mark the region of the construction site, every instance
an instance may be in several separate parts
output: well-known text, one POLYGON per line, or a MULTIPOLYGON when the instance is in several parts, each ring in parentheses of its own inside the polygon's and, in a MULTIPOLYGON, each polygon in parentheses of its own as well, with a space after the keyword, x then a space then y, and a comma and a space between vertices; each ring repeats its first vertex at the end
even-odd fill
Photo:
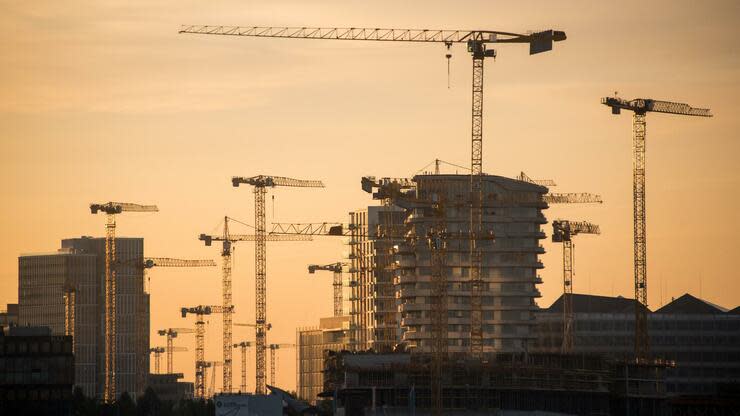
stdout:
MULTIPOLYGON (((19 255, 17 317, 2 316, 2 327, 49 327, 49 336, 65 336, 74 357, 74 386, 85 396, 112 407, 130 394, 135 402, 151 392, 165 402, 193 401, 213 404, 216 415, 525 415, 700 415, 740 414, 740 313, 687 294, 656 308, 648 303, 648 288, 657 285, 647 269, 646 128, 648 117, 696 118, 695 123, 712 123, 710 109, 656 98, 623 99, 616 94, 588 104, 617 116, 623 112, 632 117, 632 130, 620 132, 631 144, 632 163, 614 174, 632 181, 631 275, 619 277, 635 289, 629 296, 602 296, 574 290, 576 263, 575 241, 598 239, 604 229, 586 218, 561 218, 558 206, 579 207, 586 217, 590 209, 610 206, 597 189, 561 193, 554 179, 532 178, 525 172, 509 175, 484 171, 484 94, 497 94, 483 85, 498 83, 495 75, 484 75, 484 65, 494 64, 498 49, 523 48, 529 55, 554 54, 569 41, 565 31, 550 29, 518 33, 498 30, 457 30, 183 25, 178 32, 179 42, 197 42, 216 37, 243 38, 234 41, 288 44, 302 40, 321 42, 436 45, 445 50, 449 77, 451 50, 461 46, 470 69, 470 137, 460 143, 471 156, 464 166, 438 159, 406 178, 383 174, 383 160, 368 166, 376 174, 351 179, 367 200, 361 207, 341 206, 347 216, 313 223, 306 217, 290 223, 275 215, 275 188, 325 188, 325 184, 306 170, 306 179, 271 175, 281 169, 224 178, 208 187, 231 188, 250 208, 240 207, 242 220, 223 214, 216 231, 191 233, 203 255, 195 258, 150 257, 143 238, 117 235, 132 216, 155 222, 161 215, 158 205, 110 201, 89 203, 90 214, 104 214, 99 237, 63 238, 57 251, 19 255), (268 264, 284 263, 331 295, 333 315, 318 316, 315 297, 296 292, 293 306, 315 323, 279 329, 295 333, 295 339, 275 335, 272 283, 289 277, 268 273, 268 264), (168 327, 152 327, 152 304, 177 297, 178 282, 152 290, 150 279, 161 268, 193 268, 204 276, 201 284, 219 288, 220 297, 205 296, 168 311, 168 327), (269 244, 313 241, 342 241, 343 251, 328 252, 314 264, 295 264, 272 254, 269 244), (544 269, 557 270, 558 298, 549 306, 541 304, 544 269), (544 264, 545 242, 553 243, 560 263, 544 264), (236 282, 253 281, 254 293, 235 293, 236 282), (295 375, 282 370, 279 362, 295 358, 295 375), (235 266, 237 259, 250 267, 246 274, 235 266), (295 390, 283 381, 295 376, 295 390)), ((0 405, 28 400, 0 374, 0 405)), ((301 206, 288 206, 291 215, 301 215, 301 206)))

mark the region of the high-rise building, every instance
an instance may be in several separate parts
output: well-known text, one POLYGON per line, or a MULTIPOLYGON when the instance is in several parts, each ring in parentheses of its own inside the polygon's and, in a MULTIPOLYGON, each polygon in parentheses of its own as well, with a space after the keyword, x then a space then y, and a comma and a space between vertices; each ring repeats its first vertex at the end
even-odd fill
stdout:
MULTIPOLYGON (((62 249, 54 253, 24 255, 19 258, 19 325, 48 326, 54 335, 72 334, 75 359, 76 385, 81 387, 87 397, 101 397, 103 391, 104 351, 104 321, 105 238, 82 237, 62 240, 62 249)), ((144 290, 143 263, 143 238, 116 238, 116 285, 117 289, 116 352, 116 395, 126 392, 134 396, 143 394, 149 370, 149 296, 144 290)))
MULTIPOLYGON (((483 352, 523 352, 535 337, 532 329, 534 325, 535 299, 541 295, 535 285, 542 282, 537 273, 543 266, 537 257, 545 251, 538 241, 546 237, 540 226, 547 222, 542 212, 548 205, 542 200, 547 188, 527 182, 485 174, 482 189, 482 233, 477 245, 482 255, 480 275, 483 282, 481 295, 483 352)), ((419 175, 413 178, 417 188, 407 194, 408 201, 441 201, 444 218, 435 218, 426 207, 406 209, 405 223, 408 235, 416 237, 399 245, 396 257, 396 287, 403 334, 402 340, 418 352, 431 353, 433 332, 432 323, 432 254, 427 238, 436 221, 444 220, 446 257, 442 269, 442 276, 447 283, 446 304, 448 351, 452 354, 470 352, 471 317, 470 204, 470 175, 419 175)))

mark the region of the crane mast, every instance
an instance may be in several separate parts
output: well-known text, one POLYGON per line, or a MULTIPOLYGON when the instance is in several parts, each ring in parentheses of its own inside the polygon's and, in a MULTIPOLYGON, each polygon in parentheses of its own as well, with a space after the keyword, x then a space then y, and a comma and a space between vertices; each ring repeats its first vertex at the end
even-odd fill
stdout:
POLYGON ((181 308, 181 314, 184 319, 188 313, 196 315, 196 325, 195 329, 196 339, 195 381, 195 398, 205 398, 205 361, 204 347, 205 331, 205 323, 204 316, 216 313, 222 313, 227 309, 233 311, 233 307, 225 308, 219 305, 208 306, 201 305, 189 308, 185 307, 181 308))
POLYGON ((243 341, 233 345, 233 348, 239 348, 241 355, 241 377, 240 392, 245 393, 247 390, 246 364, 247 359, 246 352, 248 347, 252 346, 252 343, 247 341, 243 341))
POLYGON ((301 187, 324 188, 322 181, 303 180, 284 177, 259 175, 252 177, 232 177, 232 186, 237 187, 241 184, 252 185, 255 198, 255 280, 256 328, 255 344, 256 350, 256 394, 266 394, 265 382, 266 364, 265 355, 267 318, 266 317, 266 243, 267 239, 266 226, 265 197, 268 187, 284 186, 289 187, 301 187))
POLYGON ((563 295, 563 337, 561 349, 563 354, 568 354, 573 352, 574 342, 574 320, 573 301, 572 297, 573 293, 573 285, 574 245, 572 241, 572 237, 578 234, 600 234, 599 226, 586 222, 579 222, 564 220, 555 220, 552 224, 553 228, 552 239, 553 242, 558 242, 563 244, 563 283, 564 290, 563 295))
POLYGON ((90 204, 91 214, 102 212, 106 214, 105 266, 104 297, 104 321, 105 325, 104 340, 104 381, 103 402, 112 404, 116 398, 116 331, 117 311, 116 300, 117 295, 114 265, 116 261, 116 243, 115 239, 116 220, 115 216, 124 212, 157 212, 158 208, 154 205, 141 205, 132 203, 112 202, 90 204))
POLYGON ((174 339, 180 334, 191 333, 195 332, 189 328, 168 328, 164 329, 158 330, 158 335, 166 337, 166 341, 167 363, 166 361, 167 369, 167 374, 173 374, 173 355, 172 353, 176 350, 174 346, 174 339))
POLYGON ((649 358, 650 350, 646 310, 648 305, 647 288, 646 220, 646 189, 645 168, 646 132, 646 112, 654 112, 688 116, 707 117, 712 117, 710 110, 703 108, 694 108, 687 104, 642 98, 631 100, 626 100, 616 97, 603 97, 601 103, 611 108, 612 114, 617 115, 624 109, 633 112, 633 227, 634 279, 636 306, 635 311, 635 353, 637 358, 649 358))

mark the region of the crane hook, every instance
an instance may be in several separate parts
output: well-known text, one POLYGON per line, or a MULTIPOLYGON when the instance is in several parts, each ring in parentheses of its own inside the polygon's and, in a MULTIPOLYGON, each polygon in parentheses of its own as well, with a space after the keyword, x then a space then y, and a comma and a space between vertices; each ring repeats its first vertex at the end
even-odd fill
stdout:
POLYGON ((449 90, 450 88, 450 60, 452 56, 453 55, 450 53, 450 49, 453 43, 449 42, 445 42, 445 45, 447 49, 447 52, 445 56, 447 60, 447 86, 449 90))

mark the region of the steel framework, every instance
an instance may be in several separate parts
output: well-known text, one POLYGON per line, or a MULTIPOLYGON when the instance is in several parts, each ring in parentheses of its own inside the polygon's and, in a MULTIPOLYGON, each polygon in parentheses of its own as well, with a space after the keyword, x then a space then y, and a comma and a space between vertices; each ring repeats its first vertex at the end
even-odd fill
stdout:
POLYGON ((267 239, 266 228, 265 197, 268 187, 284 186, 289 187, 325 187, 321 181, 303 180, 284 177, 258 175, 253 177, 232 177, 232 186, 237 187, 241 184, 254 186, 255 207, 255 275, 256 333, 255 337, 256 363, 256 385, 255 390, 257 394, 266 394, 265 382, 266 364, 265 360, 266 332, 267 319, 266 314, 266 289, 267 285, 266 276, 266 243, 267 239))
POLYGON ((635 297, 637 301, 635 309, 635 353, 637 358, 648 358, 650 353, 649 337, 646 310, 648 305, 647 284, 646 225, 646 211, 645 207, 646 195, 645 167, 646 131, 646 122, 645 117, 647 112, 654 112, 689 116, 712 117, 710 110, 703 108, 694 108, 687 104, 649 99, 624 100, 617 97, 604 97, 601 102, 612 109, 612 114, 619 115, 622 109, 633 111, 633 237, 635 297))

